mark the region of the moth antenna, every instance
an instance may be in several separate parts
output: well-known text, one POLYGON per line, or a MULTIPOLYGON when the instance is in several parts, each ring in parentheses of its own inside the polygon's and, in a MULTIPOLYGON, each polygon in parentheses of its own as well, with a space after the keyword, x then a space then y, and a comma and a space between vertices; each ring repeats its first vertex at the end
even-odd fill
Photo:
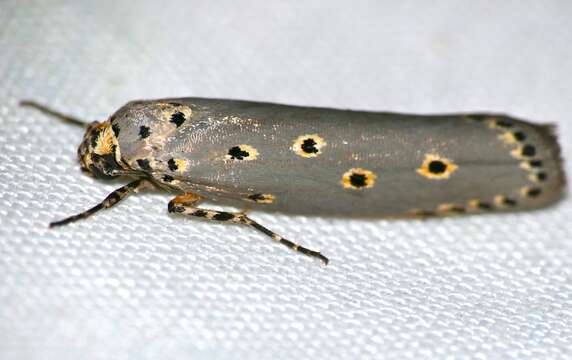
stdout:
POLYGON ((87 127, 89 124, 77 118, 60 112, 52 109, 46 106, 31 100, 24 100, 19 102, 20 106, 29 107, 36 109, 43 113, 59 119, 67 123, 83 127, 87 127))

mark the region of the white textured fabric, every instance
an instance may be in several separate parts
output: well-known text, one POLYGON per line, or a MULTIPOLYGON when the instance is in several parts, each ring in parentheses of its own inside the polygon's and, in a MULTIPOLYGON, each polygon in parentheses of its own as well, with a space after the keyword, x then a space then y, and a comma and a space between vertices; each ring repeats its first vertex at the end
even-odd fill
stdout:
POLYGON ((211 1, 51 1, 1 1, 0 6, 0 359, 210 359, 503 358, 572 358, 572 204, 568 199, 553 208, 529 213, 467 217, 420 222, 301 217, 255 213, 253 217, 286 237, 323 251, 332 261, 327 267, 281 247, 251 229, 169 216, 166 211, 168 194, 140 194, 90 219, 51 231, 46 224, 94 205, 122 183, 97 181, 80 173, 75 153, 83 131, 16 105, 20 99, 32 98, 89 120, 102 119, 131 99, 185 96, 232 98, 345 108, 412 112, 501 111, 532 120, 558 123, 565 158, 572 159, 572 34, 570 1, 352 1, 211 1))

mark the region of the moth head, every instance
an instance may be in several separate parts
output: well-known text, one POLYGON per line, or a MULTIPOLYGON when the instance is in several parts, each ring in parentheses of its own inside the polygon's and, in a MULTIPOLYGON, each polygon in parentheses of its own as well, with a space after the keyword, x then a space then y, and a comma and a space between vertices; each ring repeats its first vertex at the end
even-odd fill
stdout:
POLYGON ((120 155, 118 142, 116 137, 113 132, 110 121, 103 122, 91 122, 88 126, 82 142, 78 149, 78 155, 81 169, 97 178, 107 179, 117 177, 126 170, 120 164, 120 155))

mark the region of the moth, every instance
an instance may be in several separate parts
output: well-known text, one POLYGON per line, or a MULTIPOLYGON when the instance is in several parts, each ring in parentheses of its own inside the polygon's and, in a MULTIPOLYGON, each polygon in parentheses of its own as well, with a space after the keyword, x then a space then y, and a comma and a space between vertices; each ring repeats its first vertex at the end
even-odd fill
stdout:
POLYGON ((279 235, 253 220, 244 212, 219 211, 198 207, 205 200, 242 208, 316 215, 403 217, 422 217, 484 212, 535 209, 553 203, 562 197, 565 181, 559 147, 552 126, 536 125, 501 114, 477 113, 473 114, 419 115, 384 112, 354 111, 242 101, 199 98, 175 98, 157 100, 128 102, 105 121, 88 123, 29 101, 22 103, 87 128, 78 150, 81 169, 94 177, 105 179, 120 177, 131 180, 94 207, 79 214, 51 223, 51 227, 67 224, 113 206, 130 194, 148 189, 161 189, 177 195, 168 203, 168 212, 211 220, 250 226, 289 248, 328 263, 328 259, 318 251, 310 250, 279 235))

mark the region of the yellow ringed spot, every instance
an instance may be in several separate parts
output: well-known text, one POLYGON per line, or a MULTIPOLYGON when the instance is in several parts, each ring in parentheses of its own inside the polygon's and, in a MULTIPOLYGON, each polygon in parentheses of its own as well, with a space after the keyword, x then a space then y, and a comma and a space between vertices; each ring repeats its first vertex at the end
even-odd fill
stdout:
POLYGON ((513 126, 512 122, 511 122, 507 120, 498 119, 493 117, 494 118, 490 118, 487 122, 488 127, 492 129, 505 129, 509 128, 513 126))
POLYGON ((525 144, 525 145, 520 146, 510 152, 512 156, 518 159, 528 159, 534 157, 536 154, 536 149, 534 145, 529 144, 525 144))
POLYGON ((259 153, 255 148, 249 145, 245 144, 241 144, 230 148, 226 156, 227 159, 234 160, 248 161, 256 159, 259 153))
POLYGON ((428 217, 435 216, 435 212, 431 210, 416 209, 412 209, 408 211, 407 214, 414 217, 424 218, 428 217))
POLYGON ((322 152, 322 148, 327 144, 322 137, 316 134, 308 134, 299 136, 294 142, 291 148, 295 153, 303 157, 309 158, 316 157, 322 152))
POLYGON ((174 101, 172 102, 160 103, 161 114, 163 118, 168 120, 172 118, 172 116, 178 112, 182 113, 186 119, 190 119, 192 115, 192 109, 188 106, 184 104, 174 101))
POLYGON ((467 201, 468 206, 468 210, 475 211, 479 211, 492 210, 492 205, 487 202, 484 202, 480 200, 474 199, 467 201))
POLYGON ((451 174, 457 170, 458 166, 454 164, 450 159, 443 158, 438 155, 434 154, 426 154, 423 162, 420 168, 416 170, 417 173, 427 178, 436 180, 447 179, 451 176, 451 174))
POLYGON ((540 188, 536 187, 522 187, 520 190, 521 196, 525 198, 534 198, 538 197, 541 193, 542 191, 540 188))
POLYGON ((525 139, 521 132, 512 132, 508 131, 498 136, 498 138, 506 144, 511 145, 517 144, 525 139))
POLYGON ((503 195, 498 195, 494 197, 494 202, 497 206, 502 208, 507 207, 511 207, 517 205, 516 201, 503 195))
POLYGON ((443 203, 445 204, 440 204, 437 208, 437 212, 440 213, 444 213, 448 214, 455 213, 461 213, 465 212, 465 208, 463 206, 452 203, 443 203))
POLYGON ((544 172, 538 172, 536 173, 531 173, 529 176, 529 180, 536 183, 545 181, 547 178, 547 174, 544 172))
POLYGON ((359 168, 352 168, 343 174, 342 181, 342 185, 346 188, 356 189, 359 190, 365 188, 369 188, 373 186, 377 177, 373 172, 365 169, 359 168))

